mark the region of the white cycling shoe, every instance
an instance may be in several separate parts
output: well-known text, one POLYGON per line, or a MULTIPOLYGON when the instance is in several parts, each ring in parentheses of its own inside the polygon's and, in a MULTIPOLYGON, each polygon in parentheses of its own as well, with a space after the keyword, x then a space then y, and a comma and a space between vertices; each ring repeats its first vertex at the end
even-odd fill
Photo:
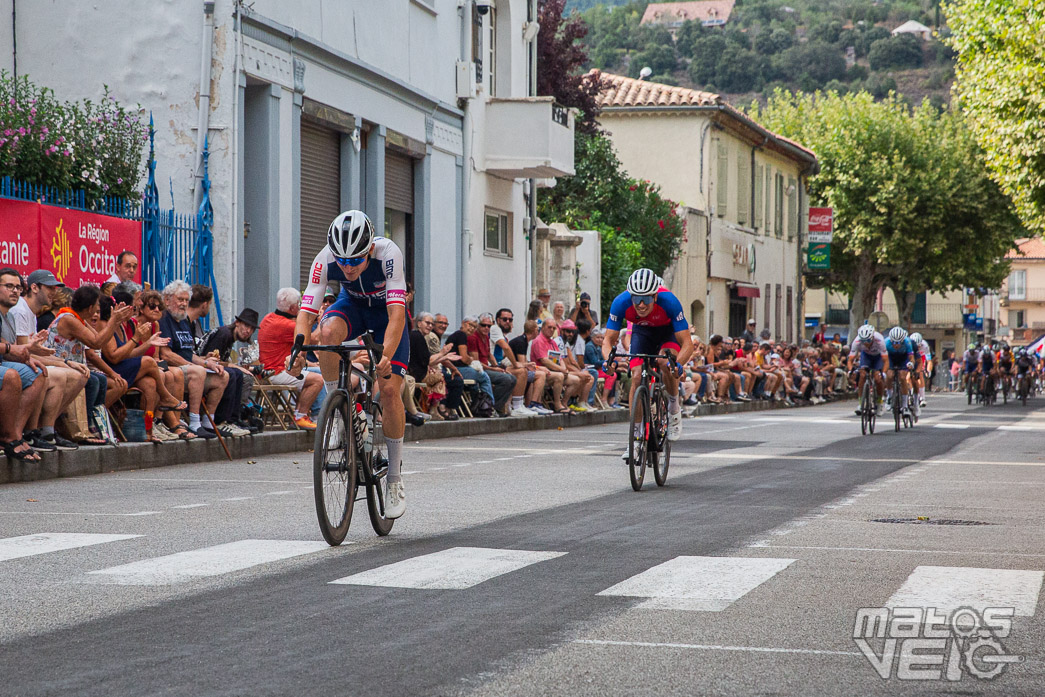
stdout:
POLYGON ((405 513, 406 507, 404 487, 402 481, 388 483, 385 489, 385 494, 384 509, 385 517, 389 519, 395 519, 400 517, 405 513))
POLYGON ((671 413, 669 410, 669 423, 668 427, 667 440, 673 442, 677 441, 680 439, 682 432, 682 416, 681 411, 676 413, 671 413))

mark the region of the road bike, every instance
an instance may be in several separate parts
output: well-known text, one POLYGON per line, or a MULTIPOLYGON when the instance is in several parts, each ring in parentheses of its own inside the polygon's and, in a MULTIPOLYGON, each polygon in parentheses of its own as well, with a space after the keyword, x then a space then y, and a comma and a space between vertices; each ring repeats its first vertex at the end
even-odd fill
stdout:
POLYGON ((671 443, 667 439, 669 425, 668 400, 665 386, 654 362, 666 358, 670 360, 670 369, 676 369, 676 364, 673 356, 646 354, 612 354, 608 360, 611 364, 614 358, 637 359, 643 360, 640 381, 630 405, 628 453, 629 474, 632 487, 635 491, 641 490, 647 465, 653 470, 655 480, 658 486, 665 486, 670 461, 671 443))
POLYGON ((315 431, 313 466, 313 479, 316 510, 323 538, 332 546, 340 545, 347 535, 359 487, 363 485, 372 527, 379 536, 388 535, 395 521, 384 513, 385 492, 387 481, 388 460, 384 453, 381 406, 374 396, 376 379, 375 368, 382 355, 383 347, 369 333, 362 335, 360 344, 350 343, 335 345, 303 345, 303 335, 298 335, 291 354, 291 366, 301 351, 330 351, 340 356, 337 388, 326 396, 315 431), (350 361, 352 354, 365 351, 370 359, 364 371, 350 361), (352 375, 360 379, 360 389, 355 392, 351 386, 352 375))
POLYGON ((1031 387, 1031 381, 1030 376, 1026 373, 1018 375, 1017 390, 1017 397, 1020 399, 1022 406, 1026 407, 1027 400, 1031 387))
POLYGON ((860 395, 861 430, 863 435, 873 434, 874 432, 876 418, 875 397, 874 374, 868 367, 863 367, 859 369, 865 372, 864 380, 860 395))
POLYGON ((969 373, 966 373, 966 386, 967 402, 970 406, 973 402, 974 396, 979 402, 979 395, 976 388, 978 384, 978 372, 973 372, 969 373))
POLYGON ((980 403, 986 406, 992 405, 996 403, 997 387, 994 375, 988 372, 984 377, 979 399, 980 403))
POLYGON ((1003 397, 1003 404, 1007 404, 1009 394, 1012 389, 1011 375, 1007 372, 1002 374, 1001 383, 1001 389, 1003 397))
POLYGON ((895 431, 899 432, 901 429, 901 425, 906 428, 910 428, 914 426, 914 421, 910 408, 905 412, 902 406, 903 395, 901 393, 901 380, 898 369, 893 369, 893 375, 892 390, 891 407, 895 422, 895 431))

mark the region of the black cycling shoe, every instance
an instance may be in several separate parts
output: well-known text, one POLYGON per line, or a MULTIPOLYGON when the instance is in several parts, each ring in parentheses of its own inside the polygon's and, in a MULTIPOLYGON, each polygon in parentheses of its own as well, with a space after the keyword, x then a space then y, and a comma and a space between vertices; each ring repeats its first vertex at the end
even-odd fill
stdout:
POLYGON ((33 449, 43 452, 54 452, 58 449, 55 443, 45 440, 40 430, 34 429, 35 430, 26 431, 24 435, 24 440, 31 445, 33 449))

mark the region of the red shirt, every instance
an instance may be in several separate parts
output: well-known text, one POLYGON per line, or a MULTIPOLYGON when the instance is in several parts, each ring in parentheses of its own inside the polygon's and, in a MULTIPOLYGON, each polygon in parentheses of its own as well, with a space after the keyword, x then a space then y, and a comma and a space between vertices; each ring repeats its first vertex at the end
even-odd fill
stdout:
POLYGON ((558 347, 554 339, 549 339, 545 337, 543 333, 538 333, 537 337, 531 342, 530 355, 532 361, 540 363, 541 359, 548 358, 551 351, 558 351, 558 347))
POLYGON ((491 356, 489 335, 483 335, 477 330, 470 335, 467 340, 467 348, 470 354, 474 354, 484 366, 495 366, 491 356))
POLYGON ((289 314, 278 310, 265 316, 261 321, 258 331, 259 360, 265 369, 280 372, 285 369, 285 362, 293 347, 295 336, 296 318, 289 314))

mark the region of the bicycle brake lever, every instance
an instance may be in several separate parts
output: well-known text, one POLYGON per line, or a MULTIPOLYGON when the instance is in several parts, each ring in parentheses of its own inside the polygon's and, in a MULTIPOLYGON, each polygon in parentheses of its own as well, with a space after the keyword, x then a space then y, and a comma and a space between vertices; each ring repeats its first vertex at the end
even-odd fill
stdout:
POLYGON ((290 365, 292 368, 304 344, 304 338, 303 334, 297 334, 290 356, 290 365))

